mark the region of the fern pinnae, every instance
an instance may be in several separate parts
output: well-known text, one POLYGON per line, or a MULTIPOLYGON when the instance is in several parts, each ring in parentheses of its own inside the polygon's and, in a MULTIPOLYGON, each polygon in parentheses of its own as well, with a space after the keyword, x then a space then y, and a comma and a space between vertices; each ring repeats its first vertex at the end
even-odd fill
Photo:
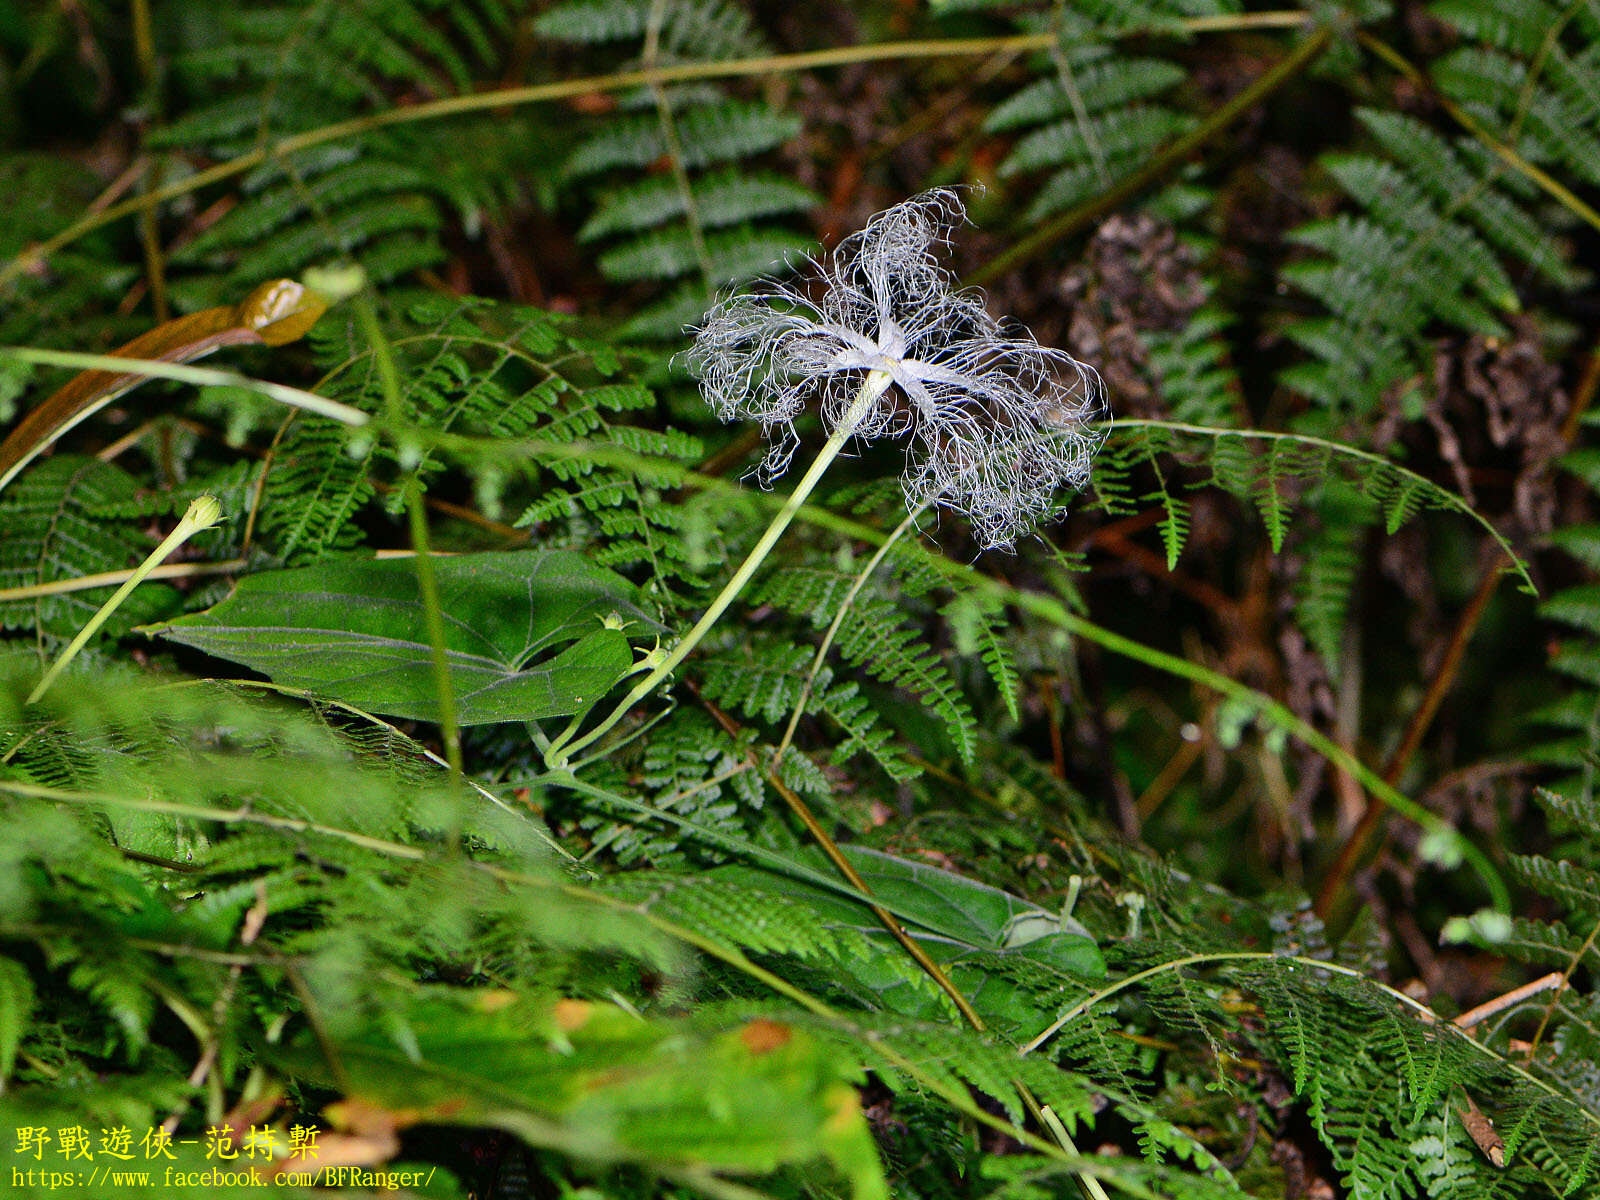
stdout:
POLYGON ((1110 185, 1111 177, 1103 147, 1097 134, 1090 122, 1087 107, 1062 44, 1066 36, 1066 30, 1061 26, 1065 5, 1057 2, 1052 15, 1056 39, 1050 47, 1049 54, 1056 71, 1056 79, 1061 92, 1067 99, 1079 134, 1086 148, 1102 189, 1110 185))
POLYGON ((963 760, 971 760, 974 720, 970 707, 944 664, 905 623, 904 617, 891 600, 881 598, 846 609, 841 602, 853 583, 850 576, 812 568, 784 568, 758 585, 755 598, 810 618, 819 629, 837 613, 847 614, 836 639, 841 655, 884 683, 908 690, 933 709, 947 728, 963 760))
POLYGON ((326 126, 332 114, 355 116, 386 100, 386 89, 401 81, 432 97, 467 93, 475 75, 494 65, 509 15, 498 0, 471 0, 451 6, 442 20, 424 0, 387 0, 379 12, 330 3, 248 9, 227 15, 214 42, 179 55, 175 70, 206 98, 150 139, 159 148, 205 149, 257 165, 243 183, 243 200, 197 239, 172 251, 175 295, 192 308, 276 275, 292 274, 327 257, 356 256, 373 281, 389 281, 440 261, 444 213, 464 198, 450 188, 446 172, 430 172, 418 163, 442 154, 445 144, 434 131, 369 130, 338 145, 311 146, 296 154, 268 157, 262 148, 326 126), (261 87, 243 102, 239 100, 240 75, 261 87))
MULTIPOLYGON (((523 1164, 553 1186, 738 1188, 751 1177, 874 1199, 874 1141, 896 1190, 943 1198, 964 1182, 998 1200, 1053 1200, 1087 1173, 1115 1195, 1219 1197, 1295 1184, 1289 1152, 1356 1200, 1504 1200, 1593 1187, 1600 1130, 1600 1007, 1582 988, 1596 963, 1600 603, 1583 583, 1550 599, 1570 691, 1540 714, 1557 739, 1537 754, 1559 777, 1512 872, 1549 910, 1455 922, 1490 958, 1546 962, 1568 978, 1528 1047, 1533 1004, 1508 1009, 1470 1035, 1387 986, 1382 918, 1367 918, 1340 945, 1293 897, 1236 897, 1097 829, 1091 805, 1041 757, 1020 673, 1055 672, 1086 641, 1122 655, 1112 694, 1154 669, 1224 700, 1267 759, 1293 735, 1472 861, 1496 906, 1510 907, 1493 862, 1285 705, 1214 669, 1087 621, 1114 581, 1082 579, 1054 545, 1026 545, 1014 572, 944 560, 883 519, 882 491, 838 488, 749 577, 757 598, 712 619, 672 703, 632 694, 598 736, 540 771, 551 728, 486 727, 466 739, 476 786, 368 715, 280 691, 260 705, 99 675, 112 644, 19 720, 30 654, 0 664, 0 799, 15 828, 0 850, 0 909, 16 967, 0 962, 0 1066, 7 1110, 61 1129, 42 1068, 131 1091, 109 1053, 149 1036, 139 1090, 181 1084, 191 1046, 161 1005, 173 994, 219 1064, 206 1084, 220 1113, 265 1039, 289 1095, 345 1083, 315 1072, 355 1034, 371 1039, 403 1088, 436 1033, 490 1031, 531 1006, 537 1018, 503 1047, 552 1072, 536 1107, 575 1081, 598 1029, 675 1035, 667 1051, 618 1064, 643 1080, 685 1045, 717 1051, 612 1109, 682 1091, 739 1106, 815 1075, 839 1127, 854 1121, 854 1159, 714 1158, 717 1120, 668 1118, 662 1128, 697 1157, 690 1175, 644 1151, 616 1171, 543 1148, 523 1164), (776 791, 816 822, 913 857, 881 886, 911 946, 873 928, 865 885, 839 885, 772 803, 776 791), (992 870, 1017 895, 1065 897, 1063 910, 1007 923, 976 898, 992 870), (130 997, 67 976, 103 936, 130 997), (587 861, 560 874, 536 827, 546 816, 587 861), (1461 1127, 1469 1103, 1499 1125, 1504 1166, 1461 1127), (947 1002, 967 1004, 1000 1038, 937 1024, 947 1002), (1005 1044, 1064 1014, 1068 1023, 1026 1057, 1005 1044), (939 906, 990 931, 970 944, 932 918, 939 906), (233 944, 256 903, 268 917, 249 953, 233 944), (309 1015, 335 1029, 322 1047, 297 1032, 309 1015), (232 971, 241 994, 204 1017, 232 971)), ((1501 134, 1550 168, 1583 147, 1595 113, 1571 105, 1595 66, 1593 13, 1526 0, 1498 26, 1489 0, 1449 0, 1442 18, 1487 46, 1480 141, 1434 133, 1420 91, 1395 100, 1421 117, 1371 115, 1325 172, 1346 210, 1303 234, 1297 278, 1322 311, 1288 325, 1289 430, 1245 430, 1266 379, 1231 369, 1225 315, 1240 277, 1224 255, 1215 290, 1131 318, 1135 349, 1114 363, 1153 420, 1110 433, 1101 499, 1119 512, 1156 505, 1164 551, 1178 562, 1202 486, 1300 558, 1325 526, 1347 536, 1312 585, 1323 647, 1334 645, 1370 533, 1443 511, 1485 522, 1464 482, 1457 497, 1381 454, 1352 454, 1313 433, 1396 429, 1409 399, 1484 400, 1492 430, 1553 430, 1556 405, 1507 416, 1492 406, 1555 385, 1525 330, 1560 327, 1511 313, 1581 281, 1560 213, 1485 148, 1501 134), (1516 344, 1484 346, 1497 322, 1516 328, 1516 344)), ((538 545, 580 548, 642 588, 664 630, 717 591, 722 564, 757 537, 763 505, 692 469, 698 447, 607 337, 509 305, 391 291, 382 334, 370 339, 336 309, 314 351, 330 395, 397 418, 380 441, 297 416, 259 485, 262 537, 252 567, 400 540, 407 492, 434 489, 440 548, 470 549, 514 519, 538 545), (388 343, 403 387, 381 379, 372 342, 388 343)), ((795 115, 752 102, 754 74, 891 56, 874 44, 740 63, 718 58, 754 30, 734 0, 556 0, 537 31, 643 63, 626 81, 589 83, 542 50, 534 69, 560 78, 504 91, 507 105, 594 91, 552 126, 547 152, 576 148, 557 194, 625 321, 653 302, 656 329, 784 238, 810 201, 759 168, 795 115)), ((345 112, 379 111, 337 154, 295 141, 296 114, 265 95, 263 119, 290 139, 235 205, 238 221, 177 272, 189 284, 336 244, 397 269, 457 212, 470 233, 470 200, 405 152, 406 100, 461 93, 500 42, 491 3, 402 0, 394 27, 327 71, 345 112)), ((1176 36, 1231 0, 1061 0, 1023 19, 1085 33, 1005 43, 1031 59, 994 132, 1011 138, 1027 206, 1125 178, 1155 129, 1182 122, 1229 54, 1189 53, 1176 36), (1134 22, 1146 33, 1135 55, 1114 40, 1134 22)), ((126 559, 233 451, 183 436, 124 493, 83 507, 126 559)), ((1091 283, 1084 309, 1191 288, 1147 225, 1128 223, 1129 256, 1091 283)), ((1236 240, 1235 207, 1193 189, 1165 193, 1155 209, 1236 240)), ((1290 151, 1263 163, 1284 196, 1323 198, 1290 151)), ((1230 12, 1225 51, 1254 54, 1249 31, 1304 16, 1230 12)), ((1600 561, 1600 534, 1576 525, 1558 539, 1584 565, 1600 561)), ((1572 459, 1561 519, 1579 510, 1592 464, 1572 459)), ((582 1101, 603 1118, 616 1088, 593 1070, 582 1101)), ((247 404, 219 392, 201 403, 267 431, 247 404)), ((216 147, 241 136, 241 107, 217 117, 216 147)), ((1284 587, 1250 570, 1240 603, 1284 587)), ((362 26, 358 13, 314 50, 346 45, 362 26)), ((155 647, 155 664, 192 670, 194 656, 155 647)), ((879 412, 891 426, 911 414, 909 391, 879 412)), ((875 353, 894 359, 893 338, 863 329, 875 353)), ((940 0, 929 20, 985 3, 940 0)), ((753 1145, 755 1120, 730 1131, 730 1144, 753 1145)), ((1228 549, 1208 571, 1250 563, 1228 549)), ((294 6, 263 0, 266 25, 294 6)))
POLYGON ((1142 498, 1147 502, 1155 502, 1161 505, 1163 514, 1158 524, 1166 555, 1168 571, 1174 571, 1189 529, 1188 505, 1180 498, 1172 494, 1156 459, 1152 456, 1148 459, 1156 480, 1157 490, 1142 498))
MULTIPOLYGON (((447 465, 515 481, 522 525, 543 524, 548 542, 559 544, 589 519, 609 526, 613 538, 605 553, 610 564, 646 563, 656 591, 665 598, 690 557, 682 536, 683 509, 655 502, 653 489, 677 483, 676 470, 699 455, 699 441, 672 428, 635 428, 656 407, 654 394, 630 378, 613 348, 583 335, 574 324, 534 310, 479 301, 429 298, 403 302, 388 335, 414 384, 405 395, 404 423, 416 433, 420 452, 401 477, 427 480, 447 465), (626 465, 606 465, 606 449, 626 455, 626 465)), ((294 559, 315 558, 355 538, 354 518, 375 495, 374 476, 399 465, 393 449, 370 439, 354 444, 327 422, 305 420, 285 429, 263 495, 262 528, 273 545, 294 559)), ((325 372, 319 388, 372 412, 382 407, 373 362, 347 321, 326 320, 312 338, 325 372)))
POLYGON ((1167 21, 1223 12, 1230 6, 1205 0, 1195 5, 1155 3, 1134 15, 1081 0, 1055 0, 1046 11, 1026 11, 1016 20, 1023 29, 1054 35, 1041 56, 1038 77, 1001 103, 989 114, 984 127, 993 132, 1020 132, 1000 168, 1003 176, 1048 172, 1023 218, 1031 223, 1061 213, 1131 173, 1159 147, 1192 125, 1193 118, 1162 100, 1186 76, 1183 69, 1163 59, 1119 54, 1111 41, 1121 31, 1137 25, 1156 27, 1167 21))
POLYGON ((1412 116, 1373 109, 1358 109, 1356 115, 1361 124, 1394 159, 1404 165, 1409 177, 1438 203, 1458 203, 1460 214, 1471 218, 1473 227, 1505 252, 1525 262, 1554 285, 1564 290, 1577 286, 1583 278, 1557 250, 1532 216, 1512 199, 1490 185, 1494 175, 1477 176, 1462 155, 1447 140, 1412 116))
MULTIPOLYGON (((1203 686, 1240 703, 1249 712, 1304 743, 1351 774, 1388 807, 1455 843, 1483 882, 1496 908, 1505 911, 1511 903, 1502 878, 1483 852, 1426 809, 1400 793, 1359 760, 1280 703, 1217 672, 1123 636, 1079 616, 1054 597, 1002 583, 953 561, 947 568, 966 585, 1076 636, 1083 637, 1117 654, 1203 686)), ((884 535, 857 522, 832 515, 825 524, 864 540, 874 540, 884 535)), ((1293 440, 1301 435, 1264 433, 1260 436, 1293 440)), ((1238 430, 1208 431, 1238 436, 1238 430)), ((1358 455, 1386 462, 1378 455, 1358 455)), ((1113 440, 1110 448, 1114 459, 1117 442, 1113 440)), ((1142 422, 1158 426, 1166 422, 1142 422)))
POLYGON ((1349 611, 1362 561, 1361 548, 1376 514, 1369 497, 1336 480, 1318 489, 1311 507, 1318 520, 1302 539, 1303 560, 1293 585, 1295 620, 1335 679, 1343 678, 1349 644, 1349 611))
MULTIPOLYGON (((1450 143, 1411 117, 1360 110, 1356 116, 1390 156, 1387 162, 1368 156, 1333 156, 1328 168, 1364 211, 1300 229, 1294 237, 1323 251, 1322 256, 1284 272, 1336 314, 1327 325, 1315 318, 1297 322, 1287 331, 1315 360, 1287 369, 1282 380, 1329 409, 1347 408, 1369 420, 1391 388, 1407 387, 1407 378, 1427 378, 1432 350, 1422 333, 1431 320, 1464 330, 1493 333, 1497 311, 1517 311, 1520 299, 1490 246, 1567 290, 1582 278, 1527 210, 1520 177, 1509 174, 1507 164, 1540 174, 1540 186, 1571 196, 1535 164, 1563 166, 1585 176, 1596 136, 1593 105, 1573 98, 1593 90, 1564 77, 1552 89, 1540 78, 1569 59, 1560 46, 1563 29, 1579 10, 1570 6, 1563 14, 1541 4, 1518 5, 1514 20, 1498 14, 1494 5, 1467 0, 1438 6, 1440 17, 1503 48, 1458 47, 1433 63, 1432 81, 1445 95, 1445 105, 1475 136, 1450 143), (1385 263, 1383 279, 1374 276, 1371 263, 1385 263), (1512 146, 1527 149, 1533 162, 1525 161, 1512 146)), ((1369 38, 1366 43, 1421 83, 1427 77, 1381 43, 1369 38)), ((1568 206, 1592 214, 1573 196, 1568 206)))
MULTIPOLYGON (((561 784, 616 807, 669 822, 710 842, 732 848, 750 860, 764 864, 768 870, 855 901, 873 914, 908 951, 921 949, 895 921, 895 917, 915 925, 918 917, 893 901, 880 902, 852 870, 842 872, 844 879, 813 869, 809 865, 734 835, 713 829, 661 807, 648 806, 619 793, 613 793, 582 780, 566 779, 561 784)), ((903 978, 940 1000, 957 1000, 960 996, 946 975, 924 952, 909 955, 903 978)), ((956 1003, 968 1020, 981 1030, 982 1024, 964 998, 956 1003)), ((834 864, 849 862, 838 854, 837 847, 831 847, 834 864)), ((852 940, 852 953, 863 958, 860 946, 852 940)))
POLYGON ((1257 480, 1248 486, 1256 501, 1256 507, 1267 531, 1274 554, 1281 553, 1288 526, 1289 507, 1280 488, 1280 478, 1289 472, 1283 470, 1283 443, 1276 443, 1270 448, 1257 480))
MULTIPOLYGON (((1130 431, 1137 437, 1160 433, 1191 435, 1218 441, 1233 438, 1281 443, 1331 456, 1334 461, 1347 460, 1358 470, 1357 480, 1364 489, 1375 489, 1380 496, 1401 498, 1400 507, 1387 510, 1392 514, 1402 514, 1395 526, 1423 506, 1464 515, 1489 534, 1505 554, 1525 593, 1538 595, 1526 563, 1517 555, 1504 535, 1492 523, 1458 495, 1379 454, 1312 435, 1293 432, 1207 427, 1161 420, 1131 418, 1118 420, 1113 428, 1130 431)), ((1164 443, 1135 443, 1135 455, 1148 456, 1153 448, 1164 443)))
POLYGON ((1021 718, 1019 701, 1020 679, 1004 607, 991 597, 984 597, 969 591, 958 591, 955 597, 940 609, 940 613, 950 625, 953 639, 959 649, 966 650, 965 642, 970 642, 976 650, 1011 720, 1018 723, 1021 718))
MULTIPOLYGON (((723 87, 706 82, 692 88, 668 86, 649 77, 638 95, 651 114, 640 114, 626 94, 619 105, 621 113, 575 148, 563 169, 568 181, 587 185, 594 199, 580 238, 612 245, 599 256, 600 270, 611 279, 665 282, 667 293, 627 323, 627 334, 645 340, 674 336, 703 312, 710 291, 749 278, 805 247, 807 241, 774 219, 792 217, 817 203, 815 194, 751 164, 795 137, 799 121, 764 104, 735 100, 723 87), (665 158, 668 170, 664 178, 618 179, 665 158)), ((728 0, 565 0, 538 16, 534 28, 545 36, 588 46, 635 46, 643 71, 687 60, 746 59, 766 49, 745 11, 728 0)))
MULTIPOLYGON (((383 718, 342 701, 314 697, 301 689, 286 687, 268 680, 202 680, 171 683, 169 688, 216 687, 230 694, 268 693, 303 701, 329 737, 352 744, 372 760, 387 763, 409 786, 420 787, 428 781, 427 763, 446 771, 450 764, 434 750, 383 718), (336 724, 332 714, 341 715, 336 724), (352 729, 347 721, 359 723, 352 729)), ((547 851, 575 867, 576 858, 541 822, 524 820, 525 814, 475 778, 462 775, 460 783, 501 814, 499 819, 491 816, 477 832, 484 842, 516 858, 531 859, 547 851)))
MULTIPOLYGON (((1523 918, 1513 922, 1507 952, 1525 962, 1545 964, 1561 972, 1561 984, 1545 1006, 1527 1052, 1529 1061, 1586 1096, 1591 1107, 1600 1108, 1592 1081, 1567 1076, 1550 1051, 1568 1038, 1593 1039, 1579 1001, 1566 999, 1572 980, 1581 970, 1600 971, 1600 878, 1594 848, 1600 830, 1600 803, 1596 802, 1596 767, 1600 741, 1600 649, 1596 639, 1592 584, 1577 583, 1552 594, 1541 607, 1542 614, 1576 631, 1551 658, 1550 668, 1568 682, 1567 695, 1531 715, 1534 724, 1557 730, 1560 740, 1534 746, 1529 757, 1534 762, 1547 764, 1560 774, 1533 793, 1556 833, 1577 836, 1584 851, 1570 862, 1539 855, 1514 855, 1508 864, 1530 889, 1555 901, 1559 913, 1547 922, 1523 918)), ((1600 485, 1599 456, 1588 446, 1578 446, 1559 460, 1563 473, 1591 493, 1600 485)), ((1556 544, 1587 566, 1597 538, 1593 523, 1577 523, 1559 532, 1556 544)), ((1575 1156, 1555 1145, 1538 1149, 1554 1163, 1590 1178, 1598 1167, 1591 1149, 1575 1156)))
MULTIPOLYGON (((148 550, 149 540, 138 527, 139 513, 128 507, 137 497, 133 479, 118 465, 72 455, 56 455, 19 480, 0 500, 0 518, 8 534, 0 543, 0 586, 17 589, 61 579, 102 574, 130 566, 148 550)), ((111 592, 107 588, 0 601, 0 629, 31 629, 41 645, 71 637, 88 621, 111 592)), ((130 626, 154 619, 175 600, 175 594, 164 584, 141 589, 113 623, 112 632, 120 634, 130 626)))

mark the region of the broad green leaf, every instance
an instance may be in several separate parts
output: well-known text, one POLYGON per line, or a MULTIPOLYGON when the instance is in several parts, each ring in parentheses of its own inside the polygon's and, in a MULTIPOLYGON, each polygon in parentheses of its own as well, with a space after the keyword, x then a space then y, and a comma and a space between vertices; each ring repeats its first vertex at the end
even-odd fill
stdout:
POLYGON ((1044 917, 1064 932, 1075 933, 1093 945, 1083 927, 1069 918, 1063 919, 1020 897, 950 871, 861 847, 849 847, 844 851, 872 892, 932 930, 977 946, 1001 947, 1022 944, 1011 935, 1024 917, 1044 917))
POLYGON ((592 1161, 763 1175, 787 1164, 827 1158, 850 1180, 856 1200, 887 1200, 882 1171, 853 1086, 858 1068, 803 1028, 770 1018, 662 1021, 606 1004, 570 999, 539 999, 503 991, 439 991, 422 992, 403 1015, 405 1037, 377 1024, 331 1048, 340 1064, 337 1078, 327 1069, 325 1048, 309 1037, 279 1056, 291 1068, 345 1089, 346 1101, 328 1111, 358 1110, 369 1127, 387 1112, 397 1126, 419 1122, 495 1126, 530 1143, 592 1161))
MULTIPOLYGON (((633 664, 626 631, 641 633, 657 626, 637 605, 632 584, 574 552, 532 550, 439 557, 435 563, 445 627, 446 656, 457 721, 463 726, 571 715, 595 703, 633 664)), ((414 560, 337 560, 245 577, 230 597, 207 611, 153 627, 159 635, 262 672, 274 681, 382 714, 424 720, 440 719, 433 660, 414 560)))
MULTIPOLYGON (((954 983, 985 1015, 1022 1026, 1047 1016, 1012 979, 998 977, 992 968, 997 959, 1009 960, 1023 976, 1035 976, 1041 993, 1105 976, 1106 966, 1096 942, 1079 923, 1002 890, 952 872, 861 847, 845 847, 844 851, 872 893, 950 974, 954 983)), ((716 874, 780 894, 809 907, 823 925, 852 928, 879 945, 885 959, 840 964, 886 1008, 920 1018, 936 1018, 942 1010, 926 990, 907 986, 903 969, 891 958, 905 955, 865 906, 834 890, 790 876, 747 867, 723 867, 716 874)))

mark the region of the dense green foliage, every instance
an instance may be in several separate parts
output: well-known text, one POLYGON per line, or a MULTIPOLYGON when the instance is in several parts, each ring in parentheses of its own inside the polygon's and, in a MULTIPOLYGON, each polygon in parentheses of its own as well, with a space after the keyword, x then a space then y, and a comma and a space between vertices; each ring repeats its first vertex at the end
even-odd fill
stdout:
POLYGON ((783 6, 734 0, 299 0, 0 4, 0 419, 7 427, 134 337, 149 365, 0 489, 0 1178, 18 1194, 300 1196, 317 1180, 359 1195, 1050 1200, 1055 1197, 1581 1197, 1600 1193, 1600 449, 1587 444, 1599 369, 1589 300, 1600 212, 1600 9, 1582 0, 1360 0, 1270 11, 1231 0, 941 0, 783 6), (897 447, 869 445, 835 463, 750 581, 669 678, 603 723, 714 601, 780 507, 750 482, 758 431, 714 422, 684 364, 694 326, 718 292, 839 239, 924 187, 976 183, 952 262, 1005 310, 1103 375, 1113 416, 1086 495, 1010 554, 981 553, 961 513, 904 510, 897 447), (328 312, 282 346, 239 326, 250 289, 283 277, 327 291, 328 312), (222 509, 92 627, 98 611, 203 496, 222 509), (181 371, 204 321, 222 372, 181 371))

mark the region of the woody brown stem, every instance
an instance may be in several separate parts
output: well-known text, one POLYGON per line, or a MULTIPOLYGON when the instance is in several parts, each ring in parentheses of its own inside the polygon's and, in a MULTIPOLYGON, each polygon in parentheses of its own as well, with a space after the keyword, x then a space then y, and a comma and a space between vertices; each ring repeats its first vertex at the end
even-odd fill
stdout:
MULTIPOLYGON (((1435 718, 1443 700, 1457 676, 1467 648, 1504 571, 1513 564, 1509 555, 1501 550, 1458 619, 1443 658, 1417 710, 1413 713, 1401 740, 1382 773, 1386 783, 1396 784, 1435 718)), ((1359 821, 1347 839, 1319 889, 1314 906, 1319 917, 1328 921, 1358 864, 1368 857, 1369 845, 1382 822, 1385 808, 1369 799, 1359 821)), ((1560 432, 1563 443, 1569 445, 1575 440, 1583 418, 1600 388, 1600 345, 1596 346, 1587 360, 1560 432)))

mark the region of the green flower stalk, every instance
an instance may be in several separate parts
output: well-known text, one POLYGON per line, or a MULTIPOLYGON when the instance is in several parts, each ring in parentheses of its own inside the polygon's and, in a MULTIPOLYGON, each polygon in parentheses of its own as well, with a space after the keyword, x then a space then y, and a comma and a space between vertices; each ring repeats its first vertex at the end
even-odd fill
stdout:
POLYGON ((880 213, 824 260, 811 260, 818 296, 771 278, 721 300, 708 314, 687 357, 707 400, 724 420, 760 420, 772 446, 758 473, 765 486, 786 470, 800 441, 793 424, 816 401, 829 439, 751 552, 689 633, 669 651, 647 660, 648 671, 605 719, 580 737, 575 724, 545 751, 548 766, 563 769, 671 673, 704 637, 754 574, 848 440, 896 436, 911 441, 902 487, 910 510, 936 505, 965 513, 984 549, 1007 548, 1039 521, 1061 513, 1060 494, 1084 484, 1102 435, 1095 422, 1103 410, 1103 386, 1093 369, 990 316, 979 293, 959 289, 934 252, 966 218, 958 193, 935 188, 880 213))
POLYGON ((108 619, 155 567, 159 565, 193 535, 216 524, 221 519, 222 511, 219 501, 208 494, 194 500, 173 530, 87 622, 60 655, 28 696, 26 703, 31 705, 39 701, 57 678, 108 619))

